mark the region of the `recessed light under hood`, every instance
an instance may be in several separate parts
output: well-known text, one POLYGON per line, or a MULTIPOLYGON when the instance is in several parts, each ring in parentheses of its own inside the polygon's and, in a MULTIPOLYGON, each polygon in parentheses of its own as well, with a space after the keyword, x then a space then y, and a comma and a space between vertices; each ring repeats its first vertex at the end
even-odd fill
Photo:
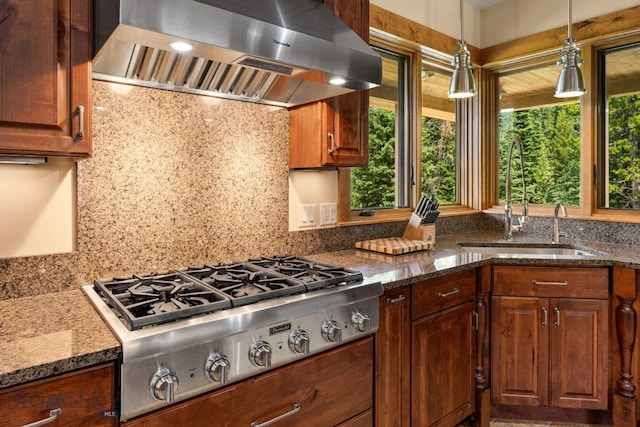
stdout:
POLYGON ((94 47, 93 78, 164 89, 197 93, 246 101, 291 107, 359 90, 365 90, 378 86, 381 81, 381 57, 319 0, 94 0, 94 47), (169 46, 176 42, 186 43, 193 48, 185 52, 176 51, 169 46), (336 78, 345 80, 339 87, 329 82, 336 78))

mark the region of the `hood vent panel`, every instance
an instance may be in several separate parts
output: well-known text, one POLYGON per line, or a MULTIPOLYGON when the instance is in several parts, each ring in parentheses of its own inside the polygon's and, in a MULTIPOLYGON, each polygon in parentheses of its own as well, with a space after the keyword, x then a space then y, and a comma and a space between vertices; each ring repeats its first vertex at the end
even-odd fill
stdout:
POLYGON ((377 86, 381 77, 381 61, 379 56, 318 0, 233 0, 233 12, 214 5, 225 1, 210 0, 206 2, 190 0, 94 0, 95 19, 94 46, 97 50, 93 62, 94 78, 164 89, 196 93, 241 100, 289 107, 377 86), (291 7, 301 22, 310 22, 310 15, 323 19, 317 25, 322 27, 321 36, 304 33, 256 18, 256 10, 291 7), (195 49, 187 53, 174 52, 168 45, 173 41, 188 41, 195 49), (328 84, 329 79, 336 76, 344 77, 348 82, 341 87, 328 84), (339 34, 327 35, 327 28, 339 28, 339 34), (251 16, 237 13, 244 8, 252 10, 251 16), (196 28, 203 22, 207 28, 196 28), (333 40, 348 41, 347 45, 333 40))

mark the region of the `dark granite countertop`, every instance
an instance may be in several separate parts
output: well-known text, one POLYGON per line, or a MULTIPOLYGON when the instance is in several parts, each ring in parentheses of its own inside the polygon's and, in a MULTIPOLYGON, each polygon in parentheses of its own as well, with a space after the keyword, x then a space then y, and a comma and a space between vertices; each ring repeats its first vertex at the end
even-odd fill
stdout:
MULTIPOLYGON (((0 339, 0 388, 6 387, 117 359, 121 353, 119 343, 82 291, 75 290, 17 299, 0 301, 0 339)), ((458 242, 503 242, 501 234, 494 231, 482 231, 446 236, 438 236, 435 250, 412 253, 396 256, 356 249, 309 255, 313 259, 356 269, 362 272, 366 282, 381 282, 386 290, 492 263, 519 265, 618 266, 640 268, 640 247, 599 242, 567 240, 563 242, 599 252, 594 256, 544 255, 527 256, 517 255, 492 255, 467 252, 459 246, 458 242)), ((516 246, 531 243, 548 243, 518 234, 512 244, 516 246)))
MULTIPOLYGON (((382 283, 386 289, 395 288, 487 264, 531 265, 592 266, 620 266, 640 269, 640 247, 593 241, 562 239, 560 243, 590 250, 595 254, 591 256, 502 254, 496 255, 467 252, 458 243, 463 243, 505 244, 501 232, 489 231, 476 231, 458 235, 438 236, 435 250, 398 255, 390 255, 358 249, 346 250, 320 254, 309 255, 310 258, 351 268, 361 271, 366 281, 382 283)), ((551 242, 523 235, 515 235, 514 241, 509 245, 520 246, 531 244, 549 244, 551 242)))
POLYGON ((6 387, 114 360, 120 356, 120 344, 82 291, 80 289, 29 297, 0 301, 0 388, 6 387))

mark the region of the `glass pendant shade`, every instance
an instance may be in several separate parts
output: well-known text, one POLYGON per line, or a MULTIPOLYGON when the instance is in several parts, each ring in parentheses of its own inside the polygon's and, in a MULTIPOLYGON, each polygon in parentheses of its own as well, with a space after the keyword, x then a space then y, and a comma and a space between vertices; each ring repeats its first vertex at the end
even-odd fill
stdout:
POLYGON ((448 97, 453 98, 465 98, 473 96, 476 94, 476 88, 470 58, 470 54, 467 48, 464 40, 459 40, 458 50, 454 55, 453 64, 455 68, 452 76, 448 93, 448 97))
POLYGON ((558 78, 556 89, 554 96, 560 98, 577 97, 586 93, 586 89, 582 72, 580 67, 583 61, 580 55, 580 49, 577 45, 575 39, 572 37, 571 0, 568 0, 568 14, 569 18, 568 27, 568 37, 565 41, 565 44, 561 52, 560 59, 556 62, 563 67, 558 78))

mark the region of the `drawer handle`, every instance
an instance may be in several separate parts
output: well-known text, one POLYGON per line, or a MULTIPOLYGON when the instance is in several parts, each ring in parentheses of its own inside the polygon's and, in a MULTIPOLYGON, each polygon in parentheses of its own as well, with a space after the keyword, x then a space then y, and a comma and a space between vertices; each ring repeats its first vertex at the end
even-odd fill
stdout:
POLYGON ((301 404, 300 403, 296 403, 293 405, 293 409, 270 420, 266 421, 263 423, 259 423, 255 421, 251 423, 251 427, 264 427, 270 425, 290 416, 298 412, 301 408, 301 404))
POLYGON ((560 311, 558 307, 554 307, 554 312, 556 320, 555 319, 554 325, 555 327, 559 327, 560 325, 560 311))
POLYGON ((400 294, 398 297, 394 298, 386 298, 386 302, 389 304, 392 304, 400 302, 405 300, 405 298, 404 294, 400 294))
POLYGON ((55 421, 59 416, 62 412, 62 408, 57 408, 50 411, 49 416, 48 418, 28 424, 27 424, 22 427, 36 427, 51 423, 55 421))
POLYGON ((562 282, 556 281, 539 281, 533 280, 530 282, 534 285, 547 286, 565 286, 569 285, 569 281, 560 281, 562 282))
POLYGON ((77 107, 76 112, 75 114, 79 116, 79 119, 78 130, 74 136, 74 139, 83 139, 84 137, 84 107, 81 105, 77 107))
POLYGON ((447 292, 438 292, 438 297, 443 298, 454 295, 460 292, 460 290, 459 288, 455 288, 451 291, 447 292))

